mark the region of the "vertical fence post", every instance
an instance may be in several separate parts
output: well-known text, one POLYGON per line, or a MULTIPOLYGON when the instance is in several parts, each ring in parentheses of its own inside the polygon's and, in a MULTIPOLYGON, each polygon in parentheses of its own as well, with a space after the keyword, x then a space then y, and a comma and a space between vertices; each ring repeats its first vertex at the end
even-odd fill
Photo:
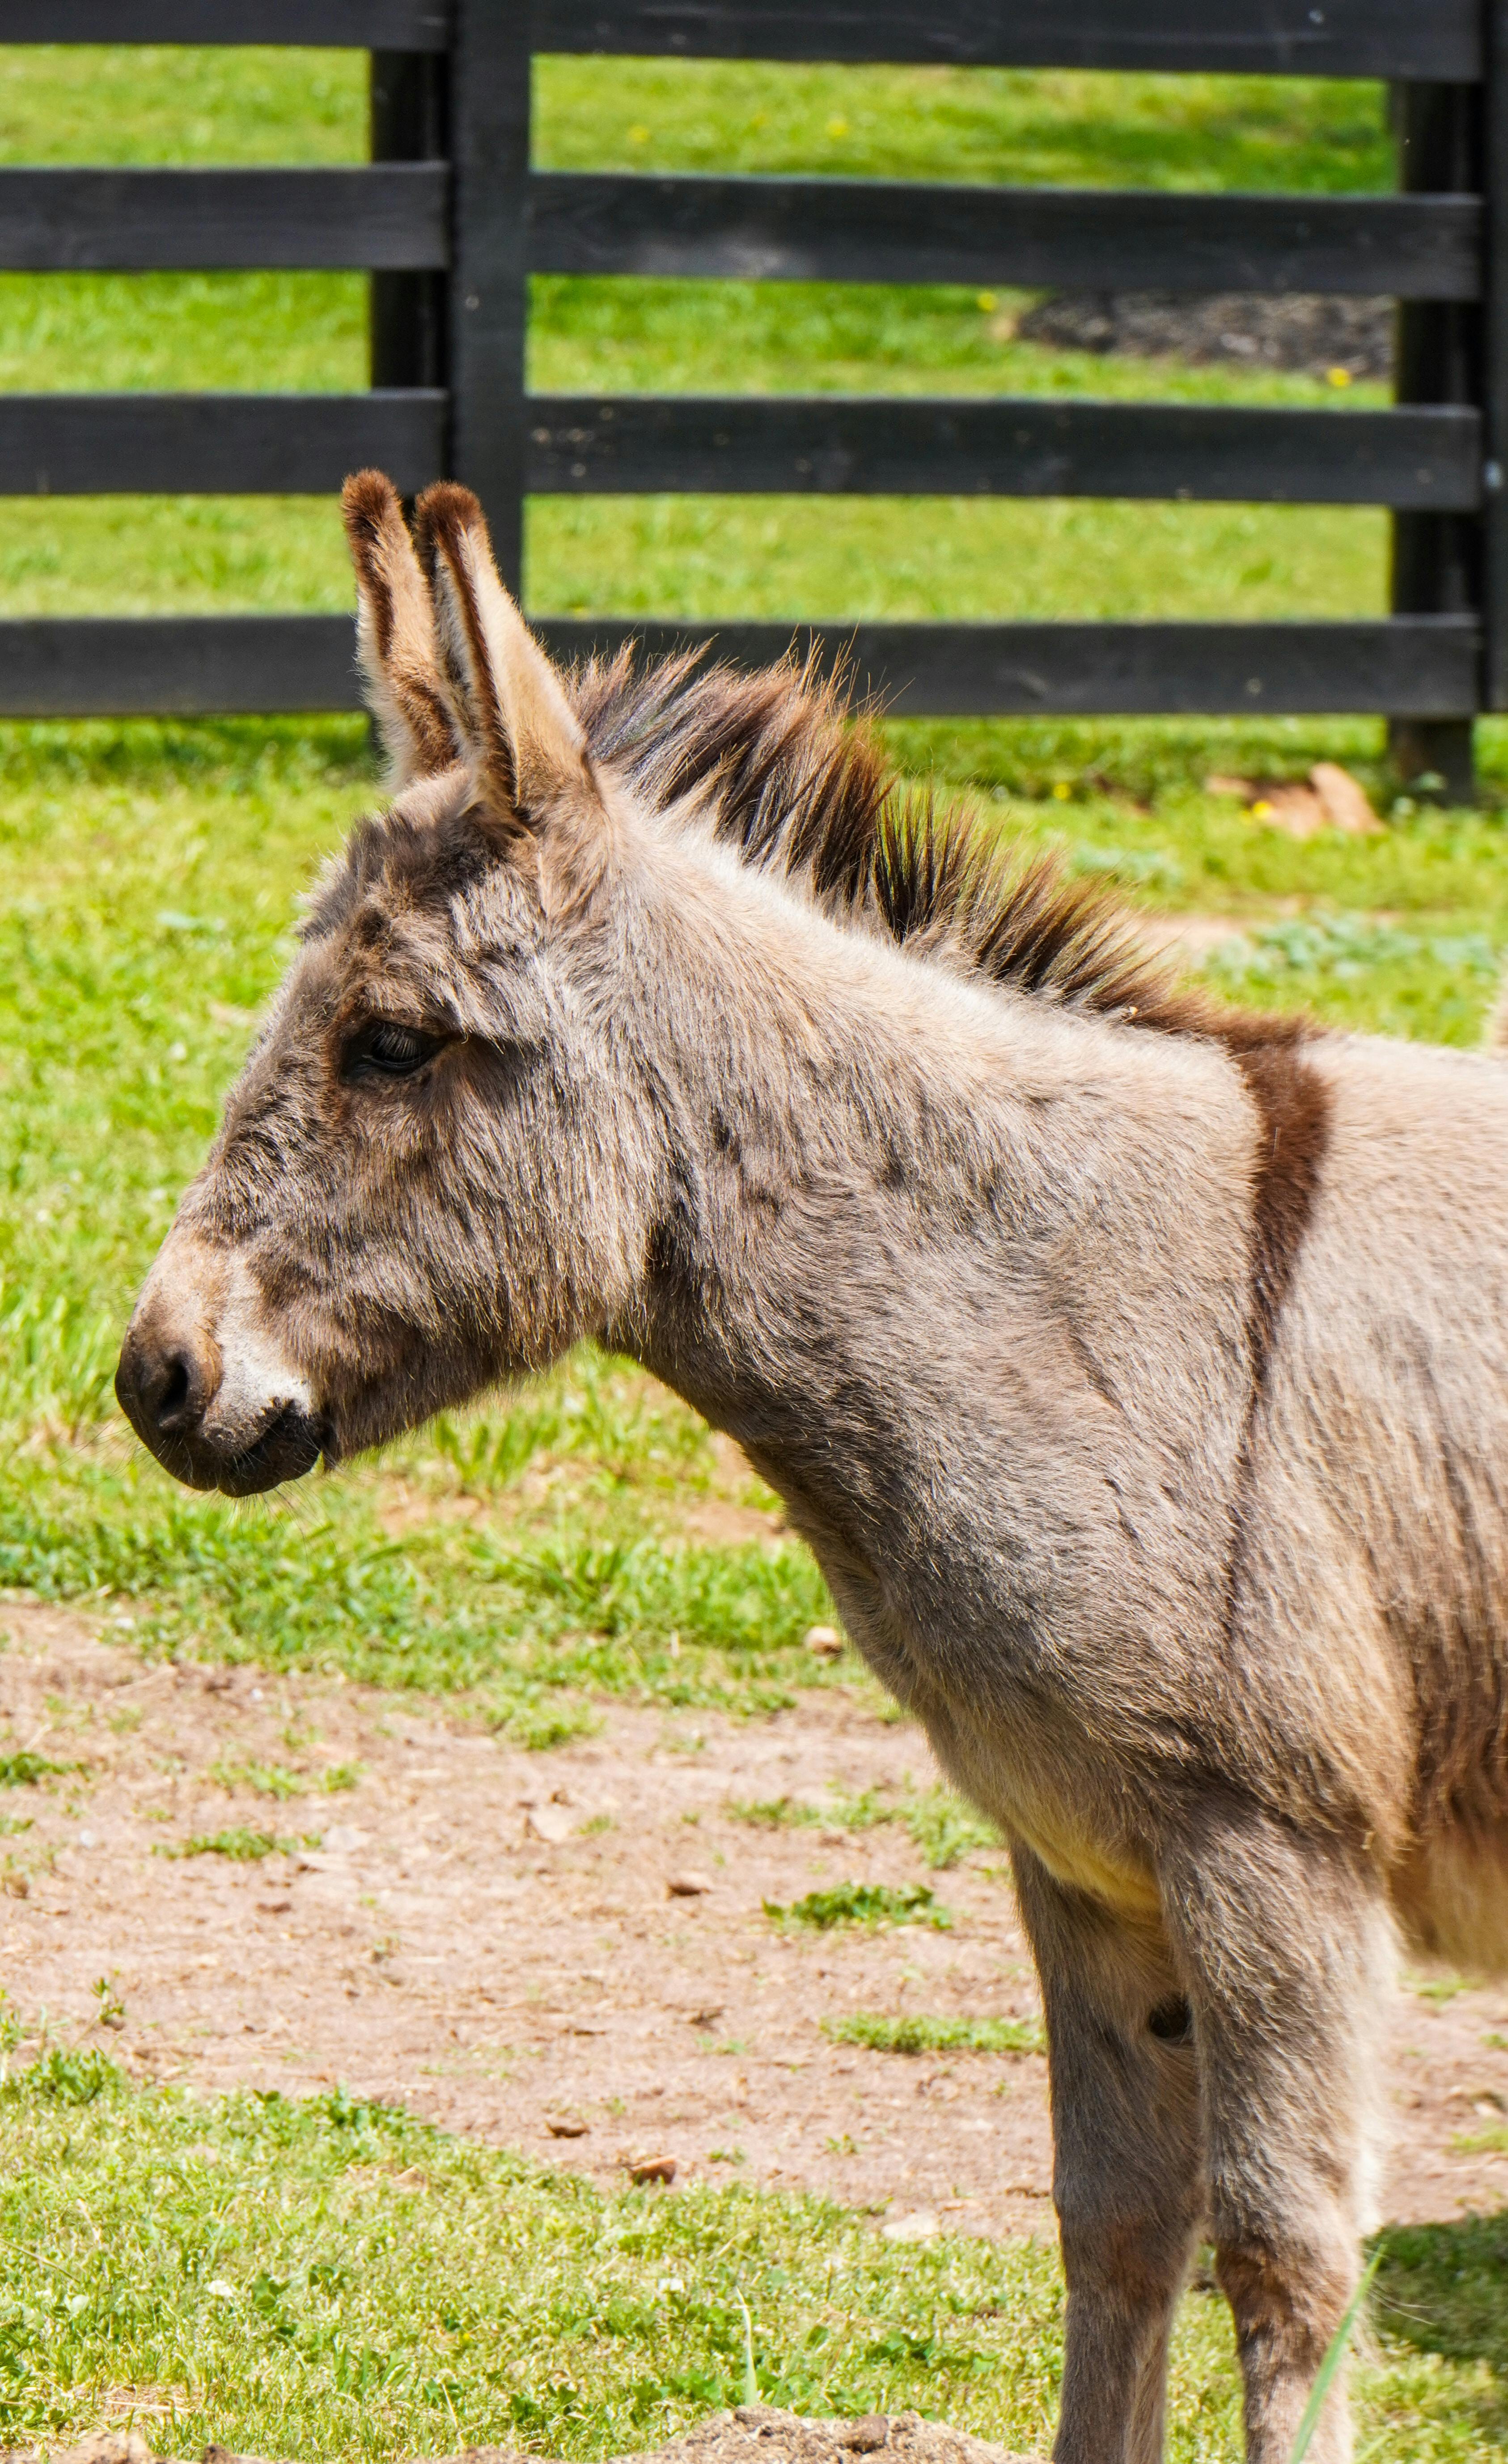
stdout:
MULTIPOLYGON (((1394 120, 1400 158, 1400 186, 1412 192, 1481 192, 1484 181, 1481 97, 1476 87, 1410 83, 1394 89, 1394 120)), ((1461 613, 1482 607, 1482 542, 1480 522, 1474 516, 1400 512, 1392 517, 1392 607, 1395 614, 1461 613)), ((1482 317, 1475 304, 1407 300, 1399 306, 1396 333, 1396 399, 1401 403, 1482 403, 1483 397, 1482 317)), ((1464 712, 1457 717, 1427 720, 1392 718, 1388 732, 1392 760, 1405 780, 1434 774, 1453 803, 1475 799, 1472 715, 1464 712)), ((1489 11, 1500 1, 1483 0, 1489 11)))
POLYGON ((448 330, 451 474, 477 493, 487 515, 502 576, 522 600, 523 506, 526 435, 525 367, 531 37, 529 0, 456 0, 451 58, 452 255, 448 330))
POLYGON ((1508 0, 1484 0, 1485 65, 1483 159, 1484 205, 1484 441, 1483 595, 1484 644, 1482 706, 1493 712, 1508 711, 1508 0))
MULTIPOLYGON (((374 387, 440 387, 446 383, 446 277, 433 273, 382 271, 371 274, 369 317, 370 382, 374 387)), ((373 162, 445 160, 448 150, 445 55, 380 52, 370 55, 370 151, 373 162)))

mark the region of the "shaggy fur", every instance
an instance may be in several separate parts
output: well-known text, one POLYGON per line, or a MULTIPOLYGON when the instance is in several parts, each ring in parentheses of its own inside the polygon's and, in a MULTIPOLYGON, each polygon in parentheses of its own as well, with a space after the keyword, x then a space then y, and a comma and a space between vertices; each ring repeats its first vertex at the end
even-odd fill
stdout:
POLYGON ((750 676, 718 667, 698 675, 696 652, 639 671, 626 647, 609 666, 594 662, 571 681, 591 749, 656 810, 696 814, 749 865, 777 871, 844 925, 879 929, 898 944, 972 976, 1147 1029, 1221 1042, 1239 1065, 1261 1117, 1253 1226, 1253 1313, 1258 1383, 1313 1199, 1329 1120, 1324 1084, 1301 1049, 1316 1030, 1303 1017, 1251 1014, 1177 988, 1136 943, 1127 917, 1096 890, 1071 881, 1050 858, 1014 868, 961 812, 943 814, 895 778, 872 736, 851 726, 840 686, 822 684, 813 659, 750 676))
MULTIPOLYGON (((591 1335, 634 1354, 744 1446, 816 1550, 854 1640, 1007 1837, 1043 1984, 1068 2302, 1060 2457, 1067 2464, 1151 2464, 1161 2451, 1167 2333, 1191 2250, 1208 2233, 1237 2323, 1250 2457, 1283 2464, 1318 2365, 1349 2296, 1373 2194, 1374 2037, 1394 1927, 1451 1960, 1508 1964, 1508 1080, 1499 1057, 1438 1053, 1225 1010, 1169 988, 1110 909, 1038 865, 1015 870, 961 821, 904 796, 814 675, 607 666, 557 677, 496 581, 475 502, 448 488, 420 505, 421 566, 386 483, 366 473, 348 492, 364 649, 400 792, 329 868, 295 962, 137 1308, 117 1383, 138 1432, 182 1479, 249 1490, 376 1442, 591 1335)), ((1337 2396, 1310 2453, 1337 2464, 1348 2436, 1337 2396)))

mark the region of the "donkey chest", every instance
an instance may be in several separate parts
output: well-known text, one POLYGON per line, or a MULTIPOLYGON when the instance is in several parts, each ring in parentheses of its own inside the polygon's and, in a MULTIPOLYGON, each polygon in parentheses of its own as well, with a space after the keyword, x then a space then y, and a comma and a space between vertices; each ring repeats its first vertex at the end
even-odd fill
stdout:
POLYGON ((1135 1685, 1111 1683, 1109 1693, 1125 1692, 1124 1717, 1104 1715, 1105 1689, 1076 1686, 1060 1638, 973 1608, 948 1624, 913 1598, 901 1567, 870 1556, 841 1525, 793 1502, 792 1518, 815 1551, 851 1637, 877 1677, 924 1727, 944 1773, 1012 1838, 1028 1845, 1060 1879, 1126 1911, 1147 1909, 1156 1903, 1149 1858, 1141 1844, 1136 1789, 1127 1785, 1137 1762, 1126 1730, 1138 1716, 1135 1685))

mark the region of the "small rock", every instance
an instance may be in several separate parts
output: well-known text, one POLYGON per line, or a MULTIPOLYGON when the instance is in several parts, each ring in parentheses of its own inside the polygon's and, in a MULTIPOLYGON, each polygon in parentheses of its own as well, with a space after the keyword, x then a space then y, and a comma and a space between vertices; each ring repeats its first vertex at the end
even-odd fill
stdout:
POLYGON ((355 1825, 338 1823, 328 1827, 322 1834, 322 1847, 329 1855, 341 1856, 352 1854, 367 1843, 370 1836, 367 1831, 355 1825))
POLYGON ((567 2140, 578 2140, 589 2134, 589 2126, 586 2122, 569 2117, 546 2117, 546 2130, 555 2139, 567 2140))
POLYGON ((703 2006, 686 2014, 689 2024, 695 2027, 710 2028, 723 2014, 725 2005, 719 2004, 703 2006))
POLYGON ((568 1809, 553 1802, 528 1807, 525 1814, 525 1831, 527 1836, 552 1845, 562 1844, 570 1838, 574 1828, 573 1816, 568 1809))
POLYGON ((939 2220, 934 2213, 923 2210, 904 2214, 885 2224, 882 2229, 883 2237, 898 2243, 918 2242, 935 2237, 940 2230, 939 2220))
POLYGON ((710 1879, 693 1871, 683 1871, 667 1877, 667 1889, 668 1897, 692 1898, 709 1894, 713 1886, 710 1879))
POLYGON ((290 1912, 294 1903, 289 1899, 283 1898, 273 1901, 260 1902, 256 1903, 259 1912, 274 1915, 290 1912))
POLYGON ((632 2161, 628 2168, 631 2181, 636 2184, 662 2183, 667 2185, 673 2182, 677 2169, 677 2160, 667 2155, 658 2155, 632 2161))
POLYGON ((805 1633, 804 1641, 806 1649, 819 1658, 833 1659, 840 1657, 844 1647, 843 1639, 839 1630, 830 1624, 814 1624, 805 1633))
POLYGON ((868 2453, 877 2452, 888 2443, 890 2429, 888 2415, 871 2414, 854 2420, 839 2439, 841 2446, 855 2453, 868 2453))

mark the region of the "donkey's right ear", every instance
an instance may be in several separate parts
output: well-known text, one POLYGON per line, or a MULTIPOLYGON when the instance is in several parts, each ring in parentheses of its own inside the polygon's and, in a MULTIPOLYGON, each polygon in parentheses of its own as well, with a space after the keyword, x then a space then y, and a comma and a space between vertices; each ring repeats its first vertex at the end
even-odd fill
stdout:
POLYGON ((417 560, 397 493, 383 473, 368 469, 347 479, 342 494, 342 511, 358 583, 358 656, 366 686, 366 696, 388 754, 393 790, 454 765, 463 757, 440 667, 430 595, 417 560))

